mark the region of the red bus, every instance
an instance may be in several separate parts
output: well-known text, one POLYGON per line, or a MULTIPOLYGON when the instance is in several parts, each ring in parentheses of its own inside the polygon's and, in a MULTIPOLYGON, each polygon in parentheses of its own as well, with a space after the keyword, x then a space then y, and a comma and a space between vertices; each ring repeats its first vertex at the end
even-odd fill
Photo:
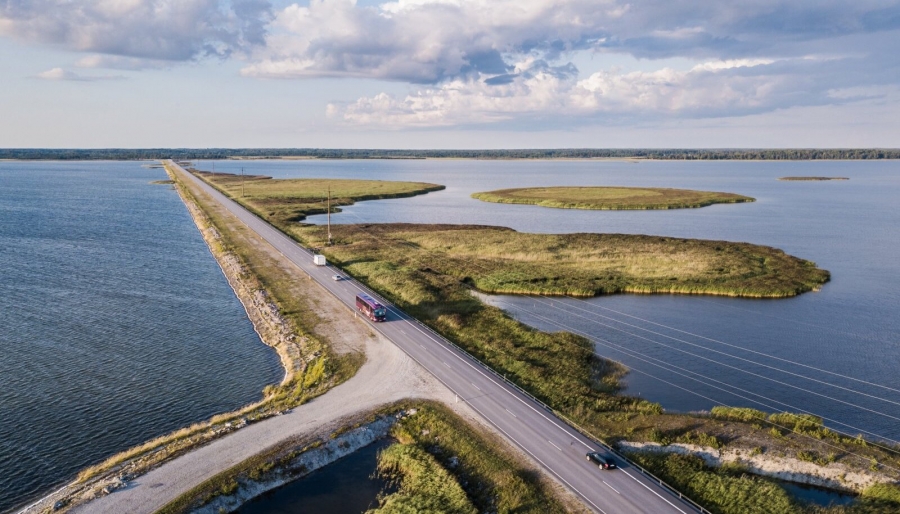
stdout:
POLYGON ((365 294, 358 294, 356 297, 356 306, 360 312, 364 314, 373 321, 380 322, 385 321, 387 312, 385 307, 383 306, 371 297, 365 294))

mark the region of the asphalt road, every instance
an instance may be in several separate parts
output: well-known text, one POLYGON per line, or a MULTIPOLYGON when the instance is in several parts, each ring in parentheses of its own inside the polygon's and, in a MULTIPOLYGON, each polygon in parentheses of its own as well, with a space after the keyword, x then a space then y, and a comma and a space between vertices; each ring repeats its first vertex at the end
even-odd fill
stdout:
POLYGON ((172 163, 173 167, 187 179, 198 184, 215 199, 321 285, 355 311, 355 297, 358 292, 367 292, 388 308, 387 321, 380 323, 371 323, 372 327, 395 344, 432 374, 455 394, 461 402, 466 402, 511 443, 532 457, 545 471, 567 487, 592 510, 607 514, 630 513, 695 513, 697 509, 617 457, 612 457, 620 467, 615 470, 601 470, 586 460, 587 451, 609 452, 574 429, 535 400, 506 382, 482 364, 359 283, 349 279, 334 281, 331 276, 344 273, 330 266, 313 265, 313 253, 182 168, 172 163))

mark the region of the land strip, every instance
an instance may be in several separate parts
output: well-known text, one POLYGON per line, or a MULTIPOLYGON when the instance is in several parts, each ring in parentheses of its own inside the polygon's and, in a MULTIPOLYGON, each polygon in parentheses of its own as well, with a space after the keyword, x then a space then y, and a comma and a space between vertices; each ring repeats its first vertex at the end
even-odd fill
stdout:
POLYGON ((777 179, 783 181, 833 181, 831 180, 843 181, 850 180, 846 177, 835 177, 813 176, 789 176, 777 179))
POLYGON ((473 193, 472 198, 487 202, 513 204, 535 205, 544 207, 591 210, 660 210, 704 207, 715 204, 754 202, 755 198, 729 193, 662 188, 613 187, 534 187, 497 190, 473 193))

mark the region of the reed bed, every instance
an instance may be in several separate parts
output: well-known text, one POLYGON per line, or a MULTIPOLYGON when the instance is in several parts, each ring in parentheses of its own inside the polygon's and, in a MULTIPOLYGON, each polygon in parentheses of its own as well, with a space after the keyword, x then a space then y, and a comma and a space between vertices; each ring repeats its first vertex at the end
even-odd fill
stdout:
POLYGON ((378 472, 400 486, 398 492, 382 498, 380 507, 369 512, 373 514, 385 514, 397 512, 490 512, 531 514, 560 513, 571 511, 556 498, 549 485, 513 455, 502 449, 504 445, 492 435, 467 424, 464 420, 442 405, 434 402, 425 402, 412 405, 418 410, 415 415, 405 417, 394 426, 391 434, 399 441, 379 456, 378 472))
POLYGON ((488 202, 499 203, 536 205, 546 207, 570 209, 603 210, 647 210, 697 208, 720 203, 733 203, 754 202, 755 198, 729 193, 663 188, 609 187, 536 187, 498 190, 471 194, 473 198, 488 202))

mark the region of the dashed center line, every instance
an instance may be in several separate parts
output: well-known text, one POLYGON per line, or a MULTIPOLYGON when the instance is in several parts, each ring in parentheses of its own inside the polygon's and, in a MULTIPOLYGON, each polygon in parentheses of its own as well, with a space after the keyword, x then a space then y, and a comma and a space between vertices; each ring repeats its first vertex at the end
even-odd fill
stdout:
POLYGON ((618 494, 620 494, 619 491, 618 491, 614 488, 608 483, 604 480, 603 479, 603 483, 609 487, 611 489, 618 494))
POLYGON ((449 368, 453 369, 452 368, 447 362, 446 362, 442 361, 443 364, 449 368))
POLYGON ((474 387, 478 390, 481 391, 481 390, 482 389, 473 383, 471 383, 473 386, 474 387))
POLYGON ((562 451, 562 448, 561 448, 555 444, 551 441, 548 440, 549 443, 560 451, 562 451))
POLYGON ((504 410, 505 410, 514 417, 517 418, 519 417, 517 416, 513 413, 513 412, 508 409, 504 408, 504 410))

